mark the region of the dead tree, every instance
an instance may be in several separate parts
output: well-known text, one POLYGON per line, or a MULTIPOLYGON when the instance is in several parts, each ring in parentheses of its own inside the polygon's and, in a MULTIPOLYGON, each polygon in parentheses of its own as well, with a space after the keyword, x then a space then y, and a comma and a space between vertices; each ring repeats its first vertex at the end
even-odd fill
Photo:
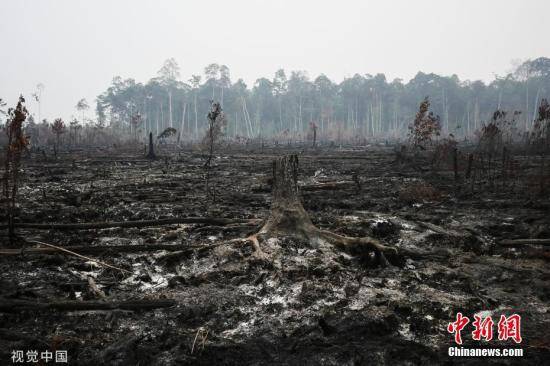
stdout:
POLYGON ((23 134, 22 124, 26 119, 28 113, 24 104, 25 100, 21 95, 15 109, 11 108, 8 112, 8 119, 6 123, 6 131, 8 139, 5 152, 4 173, 2 178, 3 198, 6 204, 7 217, 10 243, 15 238, 14 228, 14 219, 16 208, 16 200, 19 184, 19 173, 21 157, 22 152, 27 149, 29 142, 28 137, 23 134))
POLYGON ((205 171, 205 191, 207 196, 213 196, 210 187, 210 181, 211 165, 214 153, 215 146, 223 134, 223 128, 226 122, 225 116, 221 107, 220 103, 211 100, 211 109, 207 116, 208 120, 208 129, 206 134, 203 139, 203 148, 207 149, 208 153, 205 163, 203 167, 205 171))
POLYGON ((165 143, 165 140, 177 134, 177 130, 175 128, 169 127, 162 132, 162 133, 157 136, 157 140, 162 141, 160 142, 165 143))
POLYGON ((65 133, 66 129, 64 121, 60 118, 57 118, 51 126, 52 130, 56 136, 56 141, 54 145, 54 155, 57 160, 57 155, 59 150, 60 140, 60 138, 61 134, 65 133))
POLYGON ((142 122, 142 118, 140 114, 141 113, 136 113, 131 117, 130 124, 133 131, 134 136, 134 140, 137 144, 138 139, 137 135, 138 129, 142 122))
POLYGON ((313 142, 312 143, 312 147, 314 148, 316 147, 317 137, 317 129, 318 127, 315 122, 310 122, 310 128, 312 132, 312 138, 313 142))
POLYGON ((153 135, 151 131, 149 134, 149 150, 147 156, 148 159, 155 160, 156 158, 155 151, 154 153, 153 135))
POLYGON ((530 137, 530 142, 540 156, 540 173, 539 177, 540 187, 540 194, 543 195, 545 191, 545 184, 546 180, 545 171, 545 163, 546 157, 550 151, 550 103, 548 103, 547 99, 542 99, 538 112, 538 116, 534 123, 533 130, 530 137))
POLYGON ((384 265, 388 263, 383 253, 388 251, 397 252, 394 248, 384 246, 375 239, 369 237, 359 238, 347 237, 324 230, 315 227, 301 202, 298 180, 298 155, 289 155, 273 161, 273 180, 272 203, 270 215, 261 229, 255 234, 247 238, 252 244, 256 254, 262 258, 267 258, 260 248, 260 240, 280 236, 290 236, 309 241, 312 245, 318 247, 327 245, 332 245, 351 254, 361 254, 369 251, 374 252, 380 263, 384 265))
POLYGON ((420 104, 419 109, 412 124, 409 127, 409 139, 413 148, 416 149, 420 148, 422 150, 426 149, 427 144, 431 145, 435 136, 439 136, 441 130, 440 117, 434 114, 430 110, 430 104, 429 99, 427 96, 420 104))

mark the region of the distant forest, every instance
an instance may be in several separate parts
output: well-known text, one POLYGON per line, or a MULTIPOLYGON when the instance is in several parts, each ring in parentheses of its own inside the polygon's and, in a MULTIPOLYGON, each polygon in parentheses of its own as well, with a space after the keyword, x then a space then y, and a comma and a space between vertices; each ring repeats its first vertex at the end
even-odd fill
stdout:
POLYGON ((157 135, 170 126, 181 132, 182 139, 200 139, 207 125, 206 115, 210 108, 210 100, 220 101, 227 120, 225 136, 251 138, 266 137, 303 139, 315 123, 320 139, 330 139, 338 135, 343 138, 390 137, 405 137, 422 100, 429 96, 432 111, 440 117, 443 134, 452 134, 457 137, 471 136, 498 110, 516 112, 515 127, 519 132, 529 129, 533 123, 539 102, 550 93, 550 59, 542 57, 522 63, 511 73, 486 84, 481 81, 462 81, 455 75, 448 77, 420 72, 406 84, 400 78, 389 82, 384 74, 370 75, 356 75, 337 84, 322 74, 311 80, 305 72, 295 71, 288 73, 280 69, 270 78, 260 78, 251 86, 247 86, 242 79, 232 82, 229 68, 224 65, 212 64, 206 67, 203 75, 194 75, 186 82, 180 80, 180 68, 174 59, 167 60, 156 77, 143 84, 131 79, 114 78, 110 87, 97 98, 96 111, 99 125, 124 133, 146 135, 150 131, 157 135), (131 121, 140 120, 139 126, 131 121))

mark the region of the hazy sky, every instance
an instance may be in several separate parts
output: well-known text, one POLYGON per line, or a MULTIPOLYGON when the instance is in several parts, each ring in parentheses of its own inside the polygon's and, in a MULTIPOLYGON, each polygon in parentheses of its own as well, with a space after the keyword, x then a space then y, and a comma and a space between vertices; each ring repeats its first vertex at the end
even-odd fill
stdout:
POLYGON ((39 82, 45 84, 41 116, 49 118, 60 117, 68 118, 76 113, 74 105, 83 97, 95 108, 95 97, 106 89, 115 74, 145 82, 155 75, 165 59, 175 57, 182 70, 182 80, 188 80, 191 74, 202 74, 205 65, 213 62, 225 64, 230 68, 232 79, 242 78, 251 86, 257 77, 271 77, 279 67, 288 70, 306 70, 312 78, 323 72, 336 82, 356 73, 385 73, 389 80, 398 77, 407 81, 419 71, 450 75, 455 73, 462 79, 480 79, 488 81, 511 70, 512 60, 550 56, 548 17, 550 13, 550 0, 382 0, 378 1, 360 0, 307 1, 293 0, 254 1, 250 0, 182 0, 178 1, 110 0, 0 0, 0 40, 2 48, 0 59, 0 97, 13 104, 20 92, 28 97, 28 106, 32 113, 38 109, 30 96, 39 82))

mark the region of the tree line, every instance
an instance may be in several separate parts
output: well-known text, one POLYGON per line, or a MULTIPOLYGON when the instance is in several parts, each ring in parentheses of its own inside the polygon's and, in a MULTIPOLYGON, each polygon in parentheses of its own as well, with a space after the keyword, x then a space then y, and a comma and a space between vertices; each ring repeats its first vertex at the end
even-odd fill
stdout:
MULTIPOLYGON (((223 134, 230 138, 272 138, 282 140, 305 140, 314 130, 320 140, 346 140, 376 137, 385 138, 405 137, 422 101, 429 95, 432 112, 440 118, 442 134, 453 134, 456 138, 471 136, 490 120, 496 109, 519 113, 514 126, 518 133, 531 129, 540 102, 550 92, 550 59, 542 57, 524 62, 507 75, 495 78, 490 84, 479 81, 461 81, 456 75, 444 76, 420 72, 406 84, 400 78, 389 82, 384 75, 357 74, 337 84, 322 74, 311 80, 305 72, 277 70, 271 78, 261 77, 250 87, 241 79, 232 82, 229 67, 212 63, 204 69, 203 75, 194 75, 187 81, 180 80, 180 68, 174 59, 166 60, 156 76, 145 83, 114 76, 112 84, 96 99, 94 129, 99 134, 109 128, 113 133, 130 138, 143 140, 151 132, 158 137, 168 128, 176 129, 179 140, 202 140, 208 126, 206 115, 213 99, 221 104, 227 122, 223 134)), ((85 120, 84 111, 89 107, 84 99, 76 105, 85 120)), ((74 136, 78 136, 79 123, 75 118, 67 128, 75 130, 74 136)))

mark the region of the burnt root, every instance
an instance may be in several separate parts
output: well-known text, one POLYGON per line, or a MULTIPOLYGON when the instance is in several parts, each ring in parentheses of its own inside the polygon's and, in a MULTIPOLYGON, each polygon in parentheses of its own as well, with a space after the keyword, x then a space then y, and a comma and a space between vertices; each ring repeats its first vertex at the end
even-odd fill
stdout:
POLYGON ((270 258, 261 248, 260 239, 282 236, 289 236, 309 241, 315 247, 330 245, 351 255, 362 255, 373 252, 379 263, 386 267, 389 263, 384 254, 390 252, 397 253, 396 249, 382 244, 376 239, 368 237, 357 238, 344 236, 325 230, 317 228, 311 221, 300 200, 297 178, 298 159, 296 155, 281 157, 273 163, 273 197, 270 216, 265 223, 257 233, 243 240, 250 242, 254 251, 254 257, 264 260, 270 258))

